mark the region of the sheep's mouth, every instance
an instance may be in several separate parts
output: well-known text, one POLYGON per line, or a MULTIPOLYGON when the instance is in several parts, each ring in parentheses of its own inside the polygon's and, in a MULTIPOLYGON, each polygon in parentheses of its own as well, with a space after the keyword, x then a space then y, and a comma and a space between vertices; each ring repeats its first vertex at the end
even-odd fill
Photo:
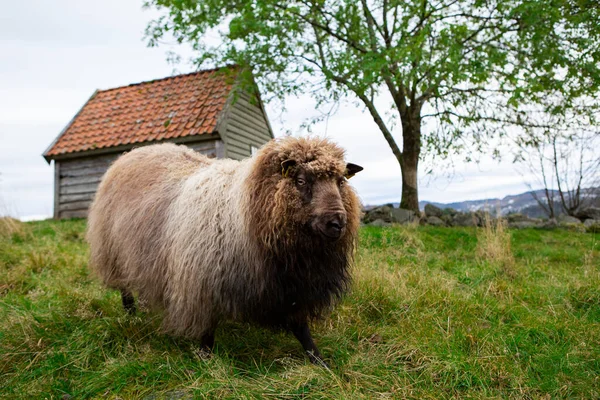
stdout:
POLYGON ((321 236, 328 240, 333 241, 340 239, 343 235, 345 231, 345 228, 339 229, 340 230, 335 230, 324 228, 325 229, 320 229, 318 230, 321 236))

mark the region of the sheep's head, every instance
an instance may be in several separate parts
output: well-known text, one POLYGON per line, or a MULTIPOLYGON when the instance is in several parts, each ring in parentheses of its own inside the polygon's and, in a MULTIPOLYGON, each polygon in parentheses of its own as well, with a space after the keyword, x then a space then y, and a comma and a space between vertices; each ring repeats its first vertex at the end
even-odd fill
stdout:
POLYGON ((364 168, 351 163, 346 164, 343 170, 339 167, 329 168, 324 171, 319 166, 312 165, 313 161, 319 165, 321 160, 310 161, 306 163, 298 164, 295 160, 289 159, 281 163, 282 169, 282 177, 288 180, 286 189, 292 191, 292 196, 297 197, 293 203, 298 204, 300 199, 301 205, 296 215, 313 233, 319 235, 328 240, 337 240, 345 233, 348 217, 346 208, 343 201, 343 197, 347 196, 347 180, 364 168))
POLYGON ((279 243, 294 243, 306 236, 321 241, 336 242, 345 238, 352 241, 356 234, 359 222, 360 207, 359 202, 353 190, 348 184, 348 179, 363 168, 344 161, 344 151, 332 142, 324 139, 287 138, 270 142, 258 152, 252 180, 255 185, 250 189, 252 198, 251 211, 253 219, 251 228, 259 239, 269 247, 275 247, 279 243))

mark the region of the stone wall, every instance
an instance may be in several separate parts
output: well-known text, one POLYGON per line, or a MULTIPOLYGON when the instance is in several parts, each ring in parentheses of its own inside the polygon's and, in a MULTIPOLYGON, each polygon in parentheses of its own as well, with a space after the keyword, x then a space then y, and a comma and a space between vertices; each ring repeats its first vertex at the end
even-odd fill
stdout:
MULTIPOLYGON (((363 224, 374 226, 388 226, 394 224, 402 224, 417 223, 423 225, 454 227, 471 227, 484 226, 486 219, 495 218, 489 213, 484 211, 468 212, 459 212, 451 208, 442 209, 428 203, 419 215, 412 211, 394 207, 391 203, 364 211, 363 224)), ((591 232, 600 232, 600 208, 590 207, 576 213, 577 217, 561 215, 556 219, 544 219, 532 218, 519 214, 512 214, 502 217, 506 221, 509 228, 518 229, 528 228, 549 229, 559 228, 591 232)))

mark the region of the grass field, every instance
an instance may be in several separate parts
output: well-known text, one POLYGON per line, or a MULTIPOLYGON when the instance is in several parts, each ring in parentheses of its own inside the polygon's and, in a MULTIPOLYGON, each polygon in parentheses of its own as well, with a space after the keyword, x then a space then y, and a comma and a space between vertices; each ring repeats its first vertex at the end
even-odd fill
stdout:
POLYGON ((328 318, 314 325, 314 337, 332 367, 331 371, 310 365, 293 336, 229 322, 218 329, 214 356, 202 358, 196 343, 159 334, 160 316, 143 312, 132 318, 123 313, 118 293, 103 289, 87 269, 87 246, 84 241, 85 220, 0 224, 0 398, 122 398, 168 399, 189 398, 430 398, 600 398, 600 235, 563 231, 522 230, 518 231, 424 227, 362 228, 352 291, 328 318))

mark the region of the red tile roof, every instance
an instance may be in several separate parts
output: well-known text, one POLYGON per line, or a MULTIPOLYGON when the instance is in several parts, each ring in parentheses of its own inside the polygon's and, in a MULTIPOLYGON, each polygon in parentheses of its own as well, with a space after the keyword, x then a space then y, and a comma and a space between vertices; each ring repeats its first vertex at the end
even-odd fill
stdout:
POLYGON ((207 70, 199 72, 139 83, 112 89, 97 91, 83 107, 43 156, 49 159, 65 154, 166 139, 214 133, 219 116, 232 89, 233 77, 229 74, 220 73, 216 70, 207 70))

